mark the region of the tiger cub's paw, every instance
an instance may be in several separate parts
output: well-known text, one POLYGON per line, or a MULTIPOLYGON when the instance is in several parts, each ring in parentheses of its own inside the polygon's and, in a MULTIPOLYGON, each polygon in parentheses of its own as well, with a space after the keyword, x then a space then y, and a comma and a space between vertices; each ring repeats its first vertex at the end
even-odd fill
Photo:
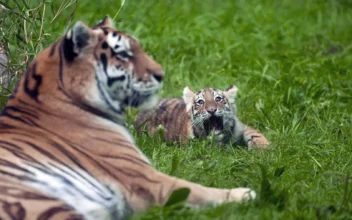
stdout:
POLYGON ((248 149, 258 148, 259 149, 269 149, 270 147, 270 142, 263 136, 253 136, 248 142, 248 149))

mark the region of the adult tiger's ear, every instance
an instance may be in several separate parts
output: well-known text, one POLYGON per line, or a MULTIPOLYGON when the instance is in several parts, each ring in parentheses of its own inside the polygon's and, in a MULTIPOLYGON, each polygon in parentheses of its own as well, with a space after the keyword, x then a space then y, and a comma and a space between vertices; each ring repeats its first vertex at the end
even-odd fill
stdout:
POLYGON ((106 15, 102 20, 97 23, 94 27, 109 27, 116 28, 114 27, 114 23, 113 21, 110 17, 109 15, 106 15))
POLYGON ((96 33, 90 28, 82 22, 78 21, 73 25, 72 29, 68 31, 64 38, 63 45, 63 49, 64 55, 67 61, 73 61, 74 58, 81 54, 83 49, 87 47, 90 44, 94 43, 96 33))
POLYGON ((225 96, 228 100, 230 104, 234 104, 235 103, 235 99, 238 89, 236 86, 232 85, 230 86, 226 89, 224 90, 224 94, 225 96))
POLYGON ((195 95, 193 91, 192 91, 187 87, 185 87, 183 91, 183 99, 186 105, 186 108, 187 112, 191 110, 193 104, 194 98, 195 95))

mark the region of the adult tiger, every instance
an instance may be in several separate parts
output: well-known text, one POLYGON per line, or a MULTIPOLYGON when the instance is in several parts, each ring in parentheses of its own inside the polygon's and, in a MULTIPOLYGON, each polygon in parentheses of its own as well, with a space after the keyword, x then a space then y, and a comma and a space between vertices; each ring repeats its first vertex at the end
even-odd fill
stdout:
POLYGON ((98 25, 90 28, 81 22, 75 23, 72 29, 61 39, 38 54, 18 83, 13 95, 8 101, 0 117, 0 219, 123 219, 134 212, 144 210, 153 205, 164 204, 173 190, 185 187, 190 188, 191 192, 188 198, 188 205, 200 207, 209 204, 216 204, 227 201, 241 201, 255 196, 254 192, 247 188, 236 188, 231 190, 211 188, 168 176, 153 169, 148 160, 134 144, 132 137, 123 125, 123 114, 125 106, 142 107, 150 107, 156 104, 157 100, 156 96, 161 87, 164 74, 161 66, 145 53, 136 39, 115 29, 109 17, 105 17, 98 25))

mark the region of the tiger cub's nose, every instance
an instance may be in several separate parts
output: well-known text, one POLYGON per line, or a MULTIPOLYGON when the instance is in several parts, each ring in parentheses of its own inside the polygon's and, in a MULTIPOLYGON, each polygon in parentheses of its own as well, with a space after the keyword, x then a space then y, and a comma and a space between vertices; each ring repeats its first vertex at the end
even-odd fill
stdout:
POLYGON ((211 107, 206 109, 208 113, 211 113, 209 114, 214 115, 217 110, 215 107, 211 107))

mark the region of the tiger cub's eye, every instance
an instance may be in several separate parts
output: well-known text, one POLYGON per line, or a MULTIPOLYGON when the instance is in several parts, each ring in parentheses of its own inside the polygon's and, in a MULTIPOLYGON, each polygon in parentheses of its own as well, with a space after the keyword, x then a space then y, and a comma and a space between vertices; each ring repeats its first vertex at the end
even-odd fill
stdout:
POLYGON ((214 99, 216 100, 214 101, 219 102, 223 100, 223 98, 219 96, 214 99))
POLYGON ((201 99, 196 102, 200 105, 203 105, 204 104, 204 100, 201 99))

